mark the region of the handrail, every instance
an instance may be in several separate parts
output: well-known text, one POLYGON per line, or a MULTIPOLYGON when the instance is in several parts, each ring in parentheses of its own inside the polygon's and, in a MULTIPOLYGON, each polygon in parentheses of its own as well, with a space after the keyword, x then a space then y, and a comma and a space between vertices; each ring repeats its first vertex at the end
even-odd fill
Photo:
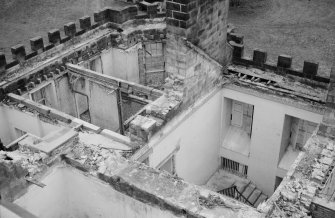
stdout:
POLYGON ((240 193, 235 185, 232 186, 228 188, 223 189, 217 192, 220 194, 226 195, 233 198, 238 200, 244 203, 246 203, 254 207, 254 203, 253 205, 246 197, 241 194, 243 193, 240 193))

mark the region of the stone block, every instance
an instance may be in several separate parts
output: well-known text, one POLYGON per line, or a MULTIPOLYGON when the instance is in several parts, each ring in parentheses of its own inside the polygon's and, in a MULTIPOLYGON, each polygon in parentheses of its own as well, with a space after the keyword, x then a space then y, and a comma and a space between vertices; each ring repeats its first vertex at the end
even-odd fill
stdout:
MULTIPOLYGON (((110 20, 110 15, 112 8, 108 8, 110 7, 106 8, 105 8, 100 11, 101 15, 100 15, 102 19, 102 21, 103 23, 111 21, 110 20)), ((127 12, 125 11, 124 11, 125 13, 127 12)))
POLYGON ((89 16, 85 16, 79 19, 80 28, 84 30, 89 30, 91 27, 91 18, 89 16))
POLYGON ((98 12, 94 12, 93 19, 94 17, 94 22, 98 23, 102 23, 103 21, 103 13, 100 11, 96 11, 98 12))
POLYGON ((286 68, 291 68, 292 62, 292 57, 287 55, 279 55, 278 58, 277 63, 277 67, 286 68))
POLYGON ((124 13, 124 17, 122 14, 123 13, 117 10, 111 10, 110 12, 110 16, 111 22, 118 23, 118 24, 122 24, 125 20, 126 13, 125 15, 124 13))
POLYGON ((76 26, 74 22, 70 22, 64 25, 64 32, 66 36, 70 37, 74 37, 76 33, 76 26))
POLYGON ((35 37, 31 39, 30 40, 31 49, 32 51, 36 51, 37 52, 42 51, 44 50, 44 46, 43 39, 41 36, 36 36, 38 37, 35 37))
POLYGON ((12 55, 13 59, 18 61, 20 62, 24 60, 25 60, 26 53, 24 45, 20 44, 18 44, 12 47, 11 48, 12 55))
POLYGON ((231 41, 230 43, 233 47, 233 59, 236 58, 241 59, 243 57, 244 53, 244 45, 235 43, 236 42, 231 41))
POLYGON ((6 69, 6 63, 7 65, 5 54, 1 52, 0 53, 0 76, 2 72, 3 73, 6 69))
POLYGON ((254 64, 258 66, 262 66, 265 62, 266 64, 267 57, 267 53, 264 51, 259 49, 255 49, 253 53, 253 60, 254 64))
POLYGON ((318 69, 319 64, 317 63, 312 62, 308 61, 304 61, 303 72, 304 75, 308 77, 313 77, 317 75, 318 69))
POLYGON ((131 121, 130 126, 130 130, 131 134, 135 135, 139 138, 140 138, 144 141, 148 141, 149 139, 152 135, 152 133, 156 127, 156 120, 153 119, 149 117, 145 117, 140 115, 138 115, 131 121))
POLYGON ((48 33, 48 36, 49 42, 55 44, 60 43, 61 39, 60 32, 58 29, 52 29, 54 30, 50 30, 48 33))
POLYGON ((147 13, 151 15, 156 15, 157 13, 157 5, 155 4, 151 4, 153 5, 148 5, 147 9, 147 13))
MULTIPOLYGON (((181 5, 178 3, 167 1, 166 4, 166 10, 171 11, 181 11, 181 5)), ((182 6, 186 7, 185 5, 182 6)))
POLYGON ((187 13, 180 12, 174 11, 173 12, 173 18, 178 19, 176 20, 187 21, 190 17, 191 16, 187 13))

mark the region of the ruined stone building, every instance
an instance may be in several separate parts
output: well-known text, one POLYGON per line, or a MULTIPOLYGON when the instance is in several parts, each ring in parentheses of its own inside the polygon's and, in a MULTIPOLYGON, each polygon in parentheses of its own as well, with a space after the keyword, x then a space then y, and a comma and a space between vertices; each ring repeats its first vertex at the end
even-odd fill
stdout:
POLYGON ((53 29, 47 33, 48 42, 40 36, 30 39, 31 49, 18 45, 11 47, 12 58, 0 53, 0 136, 2 147, 0 154, 0 217, 289 217, 335 217, 335 178, 334 167, 335 109, 334 70, 328 78, 320 76, 317 63, 305 61, 302 70, 292 69, 292 56, 279 55, 277 64, 268 63, 266 51, 255 49, 251 58, 244 55, 243 36, 227 29, 228 0, 170 0, 159 2, 148 0, 134 3, 115 2, 113 6, 94 13, 94 18, 86 16, 64 25, 64 30, 53 29))

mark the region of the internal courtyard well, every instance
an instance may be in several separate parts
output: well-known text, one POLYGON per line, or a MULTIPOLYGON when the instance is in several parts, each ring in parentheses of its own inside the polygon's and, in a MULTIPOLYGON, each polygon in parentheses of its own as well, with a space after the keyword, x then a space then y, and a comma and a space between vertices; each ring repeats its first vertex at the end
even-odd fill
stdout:
MULTIPOLYGON (((250 180, 261 190, 268 195, 272 194, 278 184, 278 178, 283 178, 295 158, 322 118, 322 113, 308 109, 303 109, 267 98, 250 94, 230 84, 221 88, 216 88, 208 93, 187 110, 174 118, 157 134, 149 140, 147 147, 151 148, 142 155, 137 155, 135 159, 144 162, 152 167, 167 171, 195 184, 204 185, 219 169, 223 169, 250 180), (289 144, 295 136, 297 148, 293 153, 289 144), (301 131, 306 131, 303 137, 301 131), (293 136, 292 131, 298 132, 293 136)), ((22 93, 22 97, 61 111, 67 114, 95 125, 127 136, 130 123, 136 115, 145 115, 149 105, 165 93, 160 90, 167 76, 165 62, 167 53, 165 43, 161 40, 142 43, 136 43, 125 49, 111 47, 87 60, 74 64, 70 64, 65 72, 54 76, 52 79, 22 93)), ((189 84, 198 79, 201 85, 206 85, 209 81, 203 82, 204 76, 199 72, 213 67, 192 50, 188 56, 186 73, 191 75, 189 84)), ((11 133, 11 138, 2 137, 6 145, 19 137, 21 133, 11 133)), ((192 93, 192 88, 188 88, 188 94, 192 93)), ((22 130, 22 134, 28 131, 22 130)))

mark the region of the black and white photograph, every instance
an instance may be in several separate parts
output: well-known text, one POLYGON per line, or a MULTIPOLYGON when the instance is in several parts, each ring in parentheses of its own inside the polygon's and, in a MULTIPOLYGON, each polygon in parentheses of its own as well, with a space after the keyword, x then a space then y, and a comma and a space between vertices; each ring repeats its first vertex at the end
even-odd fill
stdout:
POLYGON ((0 0, 0 218, 288 218, 335 218, 335 0, 0 0))

